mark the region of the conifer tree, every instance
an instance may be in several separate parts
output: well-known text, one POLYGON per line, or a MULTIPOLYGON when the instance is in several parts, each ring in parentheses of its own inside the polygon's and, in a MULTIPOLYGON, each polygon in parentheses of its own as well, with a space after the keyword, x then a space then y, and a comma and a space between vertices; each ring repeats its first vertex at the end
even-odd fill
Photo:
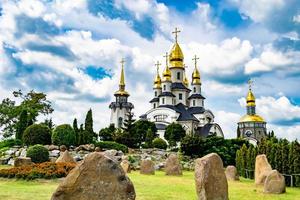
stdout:
POLYGON ((123 123, 123 125, 122 129, 127 132, 133 134, 132 132, 134 131, 134 124, 135 120, 134 117, 133 119, 134 115, 132 112, 128 112, 125 119, 123 123))
POLYGON ((247 168, 247 152, 248 150, 246 145, 244 143, 241 149, 241 169, 242 175, 243 177, 247 177, 246 174, 245 168, 246 170, 247 168))
POLYGON ((282 161, 281 168, 281 173, 286 174, 289 172, 289 165, 288 167, 289 161, 289 144, 288 140, 284 139, 283 141, 282 139, 281 148, 281 163, 282 161))
POLYGON ((236 167, 239 174, 241 177, 242 173, 241 160, 241 150, 237 150, 236 153, 236 160, 235 158, 236 163, 236 167))
POLYGON ((91 109, 87 112, 85 120, 85 128, 84 139, 85 143, 92 143, 94 137, 96 136, 93 130, 93 122, 92 111, 91 109))
POLYGON ((275 170, 276 166, 275 156, 277 152, 277 147, 276 143, 271 143, 271 150, 270 155, 268 159, 269 162, 272 167, 273 170, 274 168, 275 170))
POLYGON ((249 178, 253 179, 251 178, 253 178, 252 175, 252 170, 254 170, 254 165, 255 165, 254 161, 253 157, 254 159, 254 149, 253 145, 250 145, 249 149, 248 147, 247 156, 247 168, 249 171, 248 170, 249 178))
POLYGON ((15 138, 21 140, 22 140, 23 136, 23 134, 25 130, 28 126, 28 115, 26 110, 22 110, 21 114, 20 115, 18 123, 17 122, 16 134, 15 138))
MULTIPOLYGON (((298 141, 296 140, 294 144, 294 154, 295 154, 293 166, 293 173, 296 174, 300 174, 300 145, 298 141)), ((295 176, 295 186, 300 186, 300 176, 295 176)))
POLYGON ((77 146, 79 143, 79 132, 78 125, 76 117, 73 121, 73 127, 75 134, 75 136, 76 140, 75 138, 76 144, 77 146))

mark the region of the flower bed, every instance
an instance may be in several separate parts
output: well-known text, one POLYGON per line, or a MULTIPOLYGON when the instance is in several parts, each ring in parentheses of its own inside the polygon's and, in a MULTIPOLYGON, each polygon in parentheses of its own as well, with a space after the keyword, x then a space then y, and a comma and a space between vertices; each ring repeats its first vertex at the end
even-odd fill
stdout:
POLYGON ((9 178, 16 178, 30 180, 41 178, 48 179, 59 178, 67 176, 70 171, 76 166, 76 164, 70 163, 60 163, 44 162, 44 163, 29 165, 31 166, 25 166, 17 167, 6 169, 1 169, 0 172, 0 177, 9 178))

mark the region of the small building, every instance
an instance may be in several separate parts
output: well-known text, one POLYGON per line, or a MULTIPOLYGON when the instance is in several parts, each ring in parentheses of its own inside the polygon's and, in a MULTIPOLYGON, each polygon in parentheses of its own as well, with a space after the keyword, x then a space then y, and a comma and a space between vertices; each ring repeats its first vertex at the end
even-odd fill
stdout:
POLYGON ((115 95, 115 101, 110 103, 109 107, 111 110, 110 124, 112 124, 117 128, 121 128, 123 125, 124 121, 127 117, 128 115, 134 107, 134 105, 132 103, 128 102, 129 93, 125 90, 125 84, 124 65, 125 62, 122 58, 121 64, 122 64, 120 80, 119 85, 119 90, 115 92, 114 97, 115 95))
POLYGON ((260 116, 261 115, 256 114, 256 106, 255 97, 252 91, 251 86, 251 81, 249 81, 249 90, 246 98, 246 102, 247 114, 242 117, 239 121, 238 123, 237 136, 239 138, 245 138, 250 141, 249 142, 253 144, 257 144, 258 141, 259 143, 262 139, 263 138, 267 137, 266 121, 260 116))

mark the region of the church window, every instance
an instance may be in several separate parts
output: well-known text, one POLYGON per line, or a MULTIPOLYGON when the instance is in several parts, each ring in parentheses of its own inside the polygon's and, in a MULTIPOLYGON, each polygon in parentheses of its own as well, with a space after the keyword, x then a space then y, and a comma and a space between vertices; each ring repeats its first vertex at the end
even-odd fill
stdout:
POLYGON ((193 106, 195 106, 196 102, 195 104, 195 100, 193 100, 193 106))
POLYGON ((160 121, 165 121, 167 117, 167 115, 156 115, 155 117, 154 115, 155 121, 159 122, 160 121))
POLYGON ((156 104, 154 103, 153 107, 156 108, 156 104))
POLYGON ((177 79, 180 80, 180 72, 177 72, 177 79))
POLYGON ((164 90, 165 92, 166 90, 166 85, 163 86, 164 90))
POLYGON ((162 98, 162 104, 165 104, 165 100, 166 99, 162 98))
POLYGON ((193 88, 194 93, 196 93, 196 87, 193 88))
POLYGON ((182 93, 179 93, 179 100, 182 100, 182 93))
POLYGON ((155 91, 155 97, 157 97, 157 91, 155 91))
POLYGON ((122 127, 123 122, 123 118, 121 117, 119 117, 118 120, 118 127, 122 127))

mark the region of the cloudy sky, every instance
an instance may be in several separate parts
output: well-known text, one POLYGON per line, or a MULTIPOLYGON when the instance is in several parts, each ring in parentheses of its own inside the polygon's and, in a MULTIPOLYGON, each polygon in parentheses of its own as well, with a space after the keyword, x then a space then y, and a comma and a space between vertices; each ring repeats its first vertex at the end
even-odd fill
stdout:
POLYGON ((127 89, 131 94, 130 99, 135 105, 134 113, 138 117, 150 108, 149 101, 152 97, 152 83, 155 72, 154 63, 158 60, 164 64, 163 54, 171 48, 173 41, 172 29, 177 26, 180 30, 179 39, 185 58, 189 80, 193 69, 192 58, 195 54, 200 57, 199 67, 203 84, 202 88, 206 101, 206 107, 213 111, 227 138, 236 137, 236 123, 245 112, 245 96, 247 92, 247 80, 251 77, 254 81, 253 89, 257 99, 257 112, 267 120, 269 130, 274 130, 277 136, 291 139, 300 138, 300 0, 294 0, 188 0, 50 0, 0 0, 0 99, 10 96, 13 90, 21 89, 26 92, 32 89, 46 93, 53 104, 55 111, 52 115, 55 124, 70 123, 76 117, 82 123, 88 109, 92 107, 96 131, 109 124, 110 113, 108 106, 113 99, 113 92, 117 90, 120 68, 120 60, 123 56, 127 61, 125 65, 127 89))

